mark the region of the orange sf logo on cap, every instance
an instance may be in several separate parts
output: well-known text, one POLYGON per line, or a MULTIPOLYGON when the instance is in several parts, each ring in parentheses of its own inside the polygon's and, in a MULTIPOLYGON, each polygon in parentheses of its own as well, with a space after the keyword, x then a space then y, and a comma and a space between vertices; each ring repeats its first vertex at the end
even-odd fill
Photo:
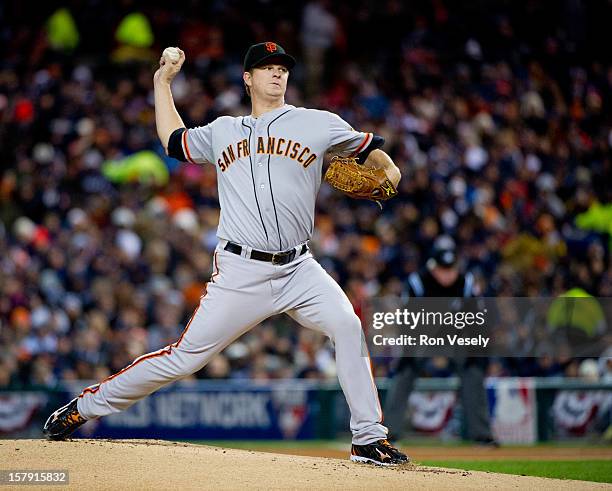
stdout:
POLYGON ((266 50, 270 52, 274 52, 277 50, 277 46, 276 43, 272 42, 266 42, 265 45, 266 50))

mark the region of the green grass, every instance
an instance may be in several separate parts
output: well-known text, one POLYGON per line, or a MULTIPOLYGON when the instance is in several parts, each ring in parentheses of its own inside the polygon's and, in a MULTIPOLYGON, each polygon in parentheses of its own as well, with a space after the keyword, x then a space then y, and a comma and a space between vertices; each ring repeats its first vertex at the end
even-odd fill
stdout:
POLYGON ((555 461, 519 460, 477 461, 453 460, 426 460, 419 463, 424 465, 468 470, 481 471, 554 478, 579 480, 612 483, 612 461, 608 460, 555 461))
MULTIPOLYGON (((351 442, 350 435, 344 439, 326 440, 185 440, 186 442, 207 445, 240 449, 273 448, 340 448, 343 446, 349 447, 351 442)), ((552 442, 544 442, 533 445, 504 445, 503 448, 521 449, 546 448, 568 448, 593 449, 610 448, 610 445, 567 441, 556 441, 552 442)), ((446 447, 451 448, 474 447, 474 443, 461 441, 453 441, 443 442, 429 438, 419 439, 403 440, 399 442, 399 446, 405 449, 409 449, 412 447, 446 447)))

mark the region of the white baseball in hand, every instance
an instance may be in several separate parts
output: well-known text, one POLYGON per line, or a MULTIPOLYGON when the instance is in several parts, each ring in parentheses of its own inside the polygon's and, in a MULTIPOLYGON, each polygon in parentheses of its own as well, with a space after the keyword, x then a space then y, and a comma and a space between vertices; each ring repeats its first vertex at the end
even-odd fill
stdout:
POLYGON ((163 57, 168 61, 172 63, 175 63, 179 61, 180 57, 180 52, 178 48, 174 47, 167 47, 163 52, 163 57))

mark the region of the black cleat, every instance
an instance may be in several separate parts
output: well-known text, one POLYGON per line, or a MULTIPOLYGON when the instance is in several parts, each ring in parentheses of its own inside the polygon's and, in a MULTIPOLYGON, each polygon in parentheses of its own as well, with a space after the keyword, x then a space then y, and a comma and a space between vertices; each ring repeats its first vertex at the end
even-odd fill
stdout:
POLYGON ((385 439, 382 439, 372 443, 364 445, 352 445, 350 460, 354 462, 367 463, 371 463, 377 465, 385 466, 401 464, 409 462, 409 458, 404 454, 394 447, 385 439))
POLYGON ((79 427, 84 424, 87 420, 80 415, 77 409, 77 399, 75 398, 66 405, 58 409, 49 416, 43 428, 43 433, 49 440, 64 440, 79 427))

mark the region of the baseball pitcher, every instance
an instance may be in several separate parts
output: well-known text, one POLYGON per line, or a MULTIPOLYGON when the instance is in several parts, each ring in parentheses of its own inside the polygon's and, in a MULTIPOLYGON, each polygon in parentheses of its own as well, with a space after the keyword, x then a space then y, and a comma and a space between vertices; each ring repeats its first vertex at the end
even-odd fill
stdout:
POLYGON ((78 397, 52 414, 43 428, 49 439, 63 440, 86 421, 124 410, 161 387, 197 371, 233 341, 270 316, 286 313, 303 326, 317 330, 330 337, 335 346, 338 377, 351 412, 352 450, 350 460, 385 465, 399 464, 408 460, 406 456, 388 443, 381 409, 360 322, 344 292, 311 255, 308 244, 314 229, 315 201, 321 183, 324 156, 328 151, 335 155, 325 177, 331 185, 353 197, 370 199, 379 202, 395 196, 400 173, 388 155, 381 150, 384 140, 375 134, 358 132, 334 113, 285 105, 284 97, 290 72, 296 61, 278 43, 266 42, 251 46, 245 55, 243 80, 252 104, 251 115, 237 117, 223 116, 204 126, 187 129, 175 107, 170 85, 185 61, 185 54, 177 48, 165 49, 154 77, 155 110, 158 135, 169 156, 182 161, 215 166, 221 212, 217 235, 219 240, 213 259, 214 270, 196 309, 177 342, 142 356, 128 366, 99 383, 84 389, 78 397))

